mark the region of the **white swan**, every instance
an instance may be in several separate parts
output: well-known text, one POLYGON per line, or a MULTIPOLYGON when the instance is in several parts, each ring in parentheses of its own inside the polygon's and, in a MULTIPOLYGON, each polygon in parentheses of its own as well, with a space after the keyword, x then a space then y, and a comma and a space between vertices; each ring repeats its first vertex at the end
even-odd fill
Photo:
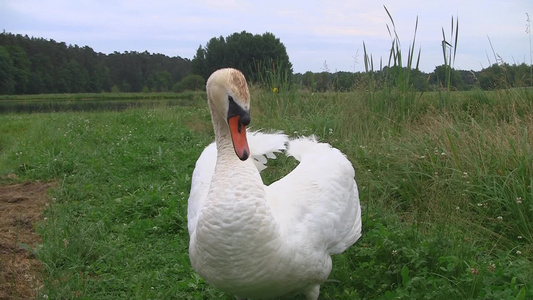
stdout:
POLYGON ((189 254, 193 268, 208 282, 218 289, 231 294, 238 298, 270 298, 295 293, 304 293, 308 299, 318 299, 320 284, 326 280, 332 268, 331 254, 340 253, 357 241, 361 234, 361 209, 352 165, 340 151, 324 143, 319 143, 313 138, 301 138, 289 141, 284 134, 249 133, 247 140, 245 127, 250 123, 250 98, 246 80, 240 71, 233 69, 222 69, 213 73, 207 81, 207 93, 215 134, 215 142, 205 149, 198 160, 193 174, 190 196, 188 202, 188 228, 190 236, 189 254), (268 186, 264 185, 259 173, 265 162, 274 153, 286 149, 288 154, 301 162, 290 174, 268 186), (251 153, 254 159, 248 159, 251 153))

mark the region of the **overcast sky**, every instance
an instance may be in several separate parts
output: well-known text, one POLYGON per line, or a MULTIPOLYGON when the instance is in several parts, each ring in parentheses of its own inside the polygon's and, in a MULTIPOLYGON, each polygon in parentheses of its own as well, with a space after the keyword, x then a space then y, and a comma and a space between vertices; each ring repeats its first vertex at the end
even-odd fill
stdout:
POLYGON ((444 64, 441 45, 443 28, 449 38, 452 16, 459 19, 459 35, 455 68, 466 70, 479 70, 495 62, 495 53, 508 63, 531 63, 531 45, 530 36, 526 31, 528 13, 533 23, 533 0, 434 0, 416 1, 412 0, 378 1, 289 1, 277 1, 211 0, 207 1, 137 0, 130 1, 94 0, 79 1, 73 0, 0 0, 0 29, 12 33, 44 38, 79 46, 88 46, 98 52, 109 53, 116 51, 146 51, 192 59, 199 45, 204 45, 212 37, 227 36, 235 32, 247 31, 254 34, 273 33, 286 47, 295 72, 321 71, 326 68, 330 71, 364 71, 363 52, 363 40, 377 65, 380 57, 387 61, 391 40, 385 24, 391 24, 383 5, 387 7, 394 19, 405 56, 412 40, 417 15, 419 19, 416 41, 416 49, 421 48, 420 68, 427 73, 433 71, 435 66, 444 64))

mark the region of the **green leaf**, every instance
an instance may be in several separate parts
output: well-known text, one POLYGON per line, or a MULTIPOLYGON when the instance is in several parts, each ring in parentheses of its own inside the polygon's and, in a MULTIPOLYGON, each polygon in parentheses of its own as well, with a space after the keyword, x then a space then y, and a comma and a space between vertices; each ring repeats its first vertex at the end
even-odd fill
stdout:
POLYGON ((405 264, 402 268, 401 272, 402 280, 402 284, 405 288, 411 279, 409 275, 409 270, 407 266, 405 264))
POLYGON ((522 287, 520 290, 520 291, 516 297, 514 298, 517 300, 525 300, 526 298, 526 291, 525 287, 522 287))

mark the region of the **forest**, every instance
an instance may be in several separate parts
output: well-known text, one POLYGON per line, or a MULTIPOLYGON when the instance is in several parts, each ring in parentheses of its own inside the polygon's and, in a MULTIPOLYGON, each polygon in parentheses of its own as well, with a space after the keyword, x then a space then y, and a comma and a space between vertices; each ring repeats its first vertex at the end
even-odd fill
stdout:
MULTIPOLYGON (((7 95, 24 94, 76 93, 123 92, 165 92, 203 89, 207 78, 211 72, 222 67, 234 67, 240 69, 251 83, 265 83, 270 74, 277 73, 274 77, 291 87, 301 88, 313 91, 347 91, 363 88, 369 77, 369 72, 330 72, 325 61, 323 71, 318 73, 309 72, 293 74, 292 65, 282 42, 271 33, 258 34, 254 35, 245 31, 225 37, 214 37, 204 46, 200 45, 193 60, 177 56, 173 57, 157 53, 129 51, 106 54, 96 52, 89 46, 70 45, 50 39, 4 32, 0 34, 0 94, 7 95)), ((409 84, 414 90, 421 91, 437 90, 445 86, 445 75, 448 70, 451 74, 450 81, 452 90, 470 90, 476 88, 486 90, 533 85, 532 67, 525 64, 510 64, 500 61, 480 71, 455 70, 446 65, 437 66, 433 72, 427 73, 414 69, 409 70, 409 84)), ((397 66, 386 66, 370 73, 378 86, 393 86, 394 82, 388 82, 399 71, 397 66)), ((269 82, 273 87, 280 82, 269 82)))

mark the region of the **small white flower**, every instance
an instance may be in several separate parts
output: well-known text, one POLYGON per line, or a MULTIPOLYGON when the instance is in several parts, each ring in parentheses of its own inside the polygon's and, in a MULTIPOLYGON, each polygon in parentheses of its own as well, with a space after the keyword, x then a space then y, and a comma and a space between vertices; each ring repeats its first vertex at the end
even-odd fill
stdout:
POLYGON ((517 250, 516 253, 517 255, 521 255, 523 253, 519 250, 517 250))
POLYGON ((391 254, 393 255, 391 256, 397 256, 398 253, 397 250, 393 250, 391 254))
POLYGON ((467 172, 463 172, 462 175, 463 178, 467 178, 468 177, 468 173, 467 172))
POLYGON ((448 155, 444 152, 443 152, 439 155, 444 156, 448 155))
POLYGON ((502 216, 498 216, 497 219, 498 221, 502 221, 503 219, 503 217, 502 216))
POLYGON ((490 264, 489 269, 492 273, 496 268, 496 265, 494 264, 490 264))
POLYGON ((478 203, 477 205, 478 207, 482 207, 484 205, 482 203, 478 203))
POLYGON ((522 204, 522 199, 523 201, 522 197, 518 197, 516 200, 517 205, 518 204, 522 204))
POLYGON ((460 207, 458 206, 456 206, 456 210, 460 210, 460 207))
POLYGON ((520 235, 516 238, 520 239, 524 238, 520 235))
POLYGON ((159 227, 155 226, 152 228, 154 231, 158 230, 158 228, 159 227))
POLYGON ((418 157, 420 158, 418 159, 423 159, 427 158, 423 155, 418 157))

